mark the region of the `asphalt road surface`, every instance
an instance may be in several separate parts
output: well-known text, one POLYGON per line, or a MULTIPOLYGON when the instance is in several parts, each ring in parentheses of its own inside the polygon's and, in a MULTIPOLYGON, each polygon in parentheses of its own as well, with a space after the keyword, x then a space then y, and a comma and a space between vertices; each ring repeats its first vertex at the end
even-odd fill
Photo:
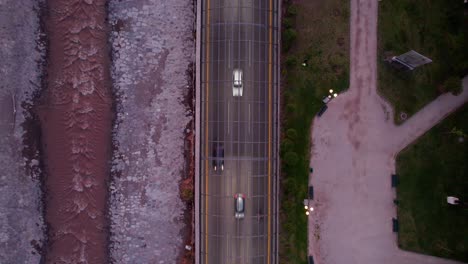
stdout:
POLYGON ((272 65, 276 63, 273 26, 275 14, 268 11, 277 9, 277 3, 271 0, 204 0, 202 4, 202 83, 201 88, 202 102, 201 127, 202 131, 201 142, 201 214, 200 218, 201 232, 201 263, 276 263, 276 197, 274 181, 276 174, 275 163, 276 153, 274 140, 276 136, 274 119, 276 114, 274 101, 276 100, 275 69, 272 65), (233 97, 233 69, 241 69, 243 73, 243 96, 233 97), (235 219, 234 197, 238 192, 245 195, 245 218, 235 219), (218 147, 224 148, 224 171, 214 170, 214 150, 218 147))

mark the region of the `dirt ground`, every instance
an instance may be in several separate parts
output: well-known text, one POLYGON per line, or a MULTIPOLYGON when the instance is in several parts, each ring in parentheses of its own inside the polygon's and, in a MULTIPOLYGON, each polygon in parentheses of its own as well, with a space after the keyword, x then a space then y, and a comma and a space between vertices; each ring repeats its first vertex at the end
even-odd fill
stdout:
POLYGON ((112 101, 110 74, 110 59, 107 44, 108 36, 105 0, 84 2, 80 0, 49 0, 45 19, 48 42, 47 87, 43 92, 38 110, 41 123, 43 152, 46 172, 45 185, 45 218, 48 225, 48 244, 45 257, 46 263, 106 263, 108 258, 107 249, 108 235, 106 214, 107 186, 109 171, 108 161, 111 155, 111 124, 113 116, 111 109, 112 101))
POLYGON ((41 191, 40 187, 41 163, 38 152, 37 129, 30 110, 41 83, 40 79, 45 51, 40 28, 38 8, 44 1, 28 0, 0 0, 0 7, 0 153, 0 263, 16 263, 33 264, 40 263, 45 234, 45 228, 42 216, 41 191))
POLYGON ((395 170, 395 156, 399 151, 437 123, 454 110, 468 101, 468 78, 463 79, 464 91, 458 96, 445 94, 424 108, 401 126, 394 126, 392 109, 377 93, 376 71, 377 67, 377 1, 367 0, 351 0, 351 64, 350 89, 329 103, 329 108, 322 117, 314 120, 312 135, 311 167, 315 168, 309 179, 316 193, 314 202, 315 211, 309 218, 309 253, 318 264, 339 264, 343 263, 370 264, 378 263, 383 264, 452 263, 456 262, 400 250, 397 246, 397 235, 392 232, 392 217, 396 217, 396 209, 393 203, 395 192, 391 187, 390 176, 395 170))
POLYGON ((185 238, 187 231, 186 203, 179 198, 179 183, 186 175, 184 155, 184 135, 191 133, 189 123, 193 118, 192 110, 187 105, 186 98, 190 91, 191 80, 187 74, 189 64, 194 62, 194 48, 193 29, 195 17, 192 0, 152 0, 130 1, 110 0, 109 5, 110 23, 114 26, 110 37, 113 50, 113 65, 112 74, 117 100, 117 119, 113 131, 113 140, 116 147, 112 161, 113 181, 110 187, 111 191, 109 216, 111 220, 110 254, 114 263, 178 263, 184 252, 185 238))
POLYGON ((185 190, 193 188, 192 164, 186 166, 185 159, 191 160, 190 154, 193 150, 193 110, 191 104, 192 80, 189 70, 194 61, 194 3, 190 0, 109 1, 109 21, 112 26, 110 43, 107 38, 105 1, 50 0, 46 25, 49 47, 47 88, 39 109, 46 160, 46 221, 49 225, 49 246, 43 260, 46 228, 42 216, 41 166, 43 160, 38 151, 40 132, 29 112, 33 104, 34 93, 39 92, 45 45, 41 40, 38 7, 44 1, 12 0, 0 0, 1 73, 0 86, 0 234, 0 263, 38 263, 45 260, 52 263, 107 263, 107 253, 113 263, 173 263, 193 257, 193 251, 184 250, 185 243, 192 245, 193 204, 192 197, 185 190), (112 67, 112 83, 115 89, 117 118, 113 128, 114 152, 112 159, 112 183, 107 185, 110 150, 111 107, 110 78, 108 70, 112 67), (109 210, 110 239, 107 232, 106 206, 109 210), (109 63, 108 53, 112 53, 113 65, 109 63), (186 197, 185 202, 179 197, 181 193, 186 197), (112 193, 106 198, 107 187, 112 193))

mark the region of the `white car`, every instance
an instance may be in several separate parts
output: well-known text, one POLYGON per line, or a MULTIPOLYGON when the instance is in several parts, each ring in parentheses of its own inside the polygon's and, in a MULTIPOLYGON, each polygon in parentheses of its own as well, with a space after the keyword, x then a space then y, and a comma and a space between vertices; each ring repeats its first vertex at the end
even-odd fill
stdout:
POLYGON ((242 82, 243 73, 241 69, 234 69, 233 72, 233 96, 237 97, 243 95, 243 80, 242 82))
POLYGON ((240 219, 244 218, 245 208, 245 195, 240 193, 238 193, 234 196, 235 200, 235 217, 236 219, 240 219))

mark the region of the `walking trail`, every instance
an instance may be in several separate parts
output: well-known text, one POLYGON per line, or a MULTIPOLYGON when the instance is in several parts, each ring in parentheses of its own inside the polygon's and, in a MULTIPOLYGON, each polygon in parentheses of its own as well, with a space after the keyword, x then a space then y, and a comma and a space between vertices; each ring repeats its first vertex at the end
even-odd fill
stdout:
POLYGON ((378 2, 373 0, 351 0, 351 70, 349 90, 329 103, 329 109, 322 117, 314 121, 312 133, 313 148, 311 154, 311 166, 315 169, 309 180, 314 187, 316 193, 314 202, 315 212, 309 219, 309 254, 314 256, 315 263, 324 264, 354 263, 359 264, 391 264, 395 263, 404 264, 457 263, 457 262, 400 250, 397 246, 397 236, 392 231, 392 217, 396 217, 396 209, 393 203, 395 192, 390 185, 390 176, 395 170, 395 157, 398 152, 463 104, 468 101, 468 77, 463 80, 463 92, 457 96, 449 94, 442 95, 400 126, 395 126, 392 119, 393 115, 391 107, 377 94, 377 53, 377 24, 378 2))

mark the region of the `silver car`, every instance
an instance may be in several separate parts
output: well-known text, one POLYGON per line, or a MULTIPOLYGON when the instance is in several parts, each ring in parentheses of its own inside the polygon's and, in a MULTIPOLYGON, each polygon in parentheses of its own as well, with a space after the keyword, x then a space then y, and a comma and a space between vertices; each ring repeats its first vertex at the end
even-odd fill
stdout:
POLYGON ((244 218, 245 206, 245 195, 240 193, 238 193, 234 196, 235 200, 235 206, 234 204, 235 210, 235 217, 236 219, 240 219, 244 218))
POLYGON ((234 69, 233 74, 233 96, 237 97, 243 95, 243 73, 241 69, 234 69))

